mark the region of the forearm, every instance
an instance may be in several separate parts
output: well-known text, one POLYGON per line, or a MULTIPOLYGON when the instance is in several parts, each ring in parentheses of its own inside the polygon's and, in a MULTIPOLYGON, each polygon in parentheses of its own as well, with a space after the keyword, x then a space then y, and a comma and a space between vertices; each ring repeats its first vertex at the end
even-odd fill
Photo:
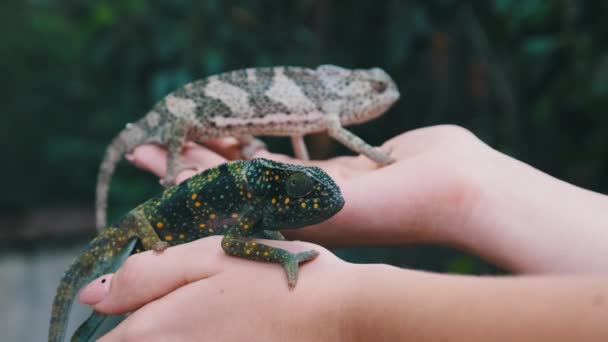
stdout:
POLYGON ((458 244, 485 258, 493 261, 513 271, 522 272, 562 273, 583 272, 608 272, 608 197, 563 182, 506 156, 497 153, 491 171, 479 180, 479 199, 471 211, 471 215, 460 231, 452 233, 452 238, 458 244))
POLYGON ((365 267, 364 277, 361 281, 358 299, 354 302, 350 319, 352 326, 350 340, 357 341, 381 340, 418 341, 536 341, 540 340, 563 341, 605 341, 608 337, 608 303, 607 277, 558 276, 546 277, 477 277, 442 275, 402 270, 388 266, 370 265, 365 267))

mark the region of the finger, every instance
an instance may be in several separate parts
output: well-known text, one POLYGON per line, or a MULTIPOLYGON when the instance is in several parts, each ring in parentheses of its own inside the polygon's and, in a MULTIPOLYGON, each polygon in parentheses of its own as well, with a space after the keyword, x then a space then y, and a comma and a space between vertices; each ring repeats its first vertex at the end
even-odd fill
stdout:
MULTIPOLYGON (((205 318, 206 314, 217 314, 217 312, 209 312, 203 304, 194 309, 190 309, 186 312, 183 308, 191 308, 194 298, 204 303, 209 296, 217 295, 217 291, 212 291, 212 286, 203 280, 185 285, 166 296, 145 305, 130 315, 97 341, 101 342, 112 341, 180 341, 192 338, 189 324, 193 322, 199 326, 211 320, 205 318)), ((204 337, 197 340, 208 341, 204 337)))
MULTIPOLYGON (((246 260, 227 256, 221 248, 221 242, 222 236, 212 236, 169 248, 160 255, 152 251, 136 254, 128 258, 116 273, 102 276, 93 281, 82 290, 79 295, 79 301, 84 304, 90 305, 97 311, 107 314, 117 314, 133 311, 148 303, 156 300, 185 285, 214 276, 226 269, 228 265, 246 260)), ((327 252, 322 248, 309 243, 300 242, 259 240, 265 244, 285 249, 294 252, 300 252, 310 249, 314 249, 323 253, 327 252)))
POLYGON ((167 249, 161 254, 150 251, 137 254, 129 257, 125 263, 116 273, 103 276, 93 281, 82 290, 79 296, 79 301, 84 304, 92 305, 94 309, 102 313, 111 314, 129 312, 137 309, 143 305, 159 298, 186 284, 209 277, 219 272, 224 254, 220 247, 221 236, 214 236, 167 249))
POLYGON ((176 184, 178 184, 190 178, 198 173, 202 171, 202 170, 198 169, 188 169, 181 172, 177 175, 176 180, 176 184))
POLYGON ((223 138, 204 140, 203 145, 227 159, 232 160, 242 159, 241 148, 241 144, 237 138, 233 137, 225 137, 223 138))
POLYGON ((217 166, 226 162, 227 160, 226 158, 212 150, 204 146, 192 143, 185 146, 182 152, 181 161, 184 165, 192 165, 201 170, 217 166))
POLYGON ((150 172, 159 177, 164 177, 166 170, 167 151, 160 146, 151 144, 138 145, 131 153, 130 153, 125 156, 125 158, 137 167, 150 172))
MULTIPOLYGON (((187 169, 178 176, 178 182, 185 179, 201 170, 219 165, 227 161, 222 156, 202 146, 192 143, 187 143, 184 147, 180 158, 180 162, 187 169)), ((136 147, 131 153, 124 157, 136 166, 147 171, 151 172, 160 178, 164 177, 166 173, 167 151, 161 146, 149 144, 145 144, 136 147)))

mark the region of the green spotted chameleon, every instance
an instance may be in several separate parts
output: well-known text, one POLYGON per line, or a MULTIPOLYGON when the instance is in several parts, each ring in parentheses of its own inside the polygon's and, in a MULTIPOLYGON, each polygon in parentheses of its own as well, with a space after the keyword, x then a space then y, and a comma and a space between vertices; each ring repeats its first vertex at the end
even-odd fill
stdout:
POLYGON ((105 227, 108 191, 112 174, 118 162, 136 146, 146 143, 153 143, 166 146, 168 151, 166 175, 162 182, 165 186, 173 185, 180 170, 189 166, 180 164, 178 157, 185 141, 201 141, 212 138, 234 136, 241 142, 243 155, 247 160, 262 143, 252 136, 290 136, 296 158, 309 159, 303 136, 312 133, 326 131, 330 136, 354 151, 361 154, 382 165, 393 162, 387 151, 380 151, 347 130, 343 126, 365 122, 381 115, 400 97, 399 91, 390 76, 380 68, 362 69, 347 69, 331 65, 321 65, 314 69, 284 66, 242 69, 211 76, 185 85, 169 94, 155 105, 143 118, 126 126, 109 145, 100 166, 96 190, 96 226, 99 231, 105 227))
MULTIPOLYGON (((114 272, 129 255, 145 250, 161 252, 169 246, 185 243, 211 235, 224 235, 221 246, 227 254, 257 261, 280 263, 286 271, 288 285, 291 289, 296 285, 300 263, 313 259, 317 254, 316 250, 294 253, 257 242, 252 238, 284 239, 278 230, 299 228, 326 220, 338 212, 345 204, 339 188, 325 172, 318 168, 281 163, 260 158, 247 161, 232 161, 204 171, 141 204, 101 232, 85 248, 66 271, 58 287, 52 309, 48 341, 59 342, 64 340, 69 312, 77 292, 82 286, 104 274, 114 272)), ((86 340, 99 327, 105 316, 94 312, 76 332, 73 340, 80 341, 86 340)))

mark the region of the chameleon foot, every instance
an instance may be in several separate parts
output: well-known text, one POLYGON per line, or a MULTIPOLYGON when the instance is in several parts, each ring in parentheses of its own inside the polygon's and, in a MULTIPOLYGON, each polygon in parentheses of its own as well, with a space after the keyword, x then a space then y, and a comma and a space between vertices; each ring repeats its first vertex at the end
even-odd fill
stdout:
POLYGON ((295 288, 297 282, 299 270, 299 264, 313 259, 318 256, 319 253, 315 250, 309 250, 309 251, 293 254, 290 253, 288 257, 283 261, 283 266, 287 274, 288 282, 289 287, 291 290, 295 288))
POLYGON ((244 159, 252 159, 256 152, 260 150, 267 149, 266 145, 263 141, 252 136, 242 137, 238 138, 241 145, 241 154, 244 159))
POLYGON ((152 248, 155 253, 161 253, 169 247, 169 243, 165 241, 160 241, 156 243, 155 243, 153 247, 152 248))
POLYGON ((381 165, 388 165, 393 163, 397 160, 391 157, 392 147, 385 147, 381 148, 377 147, 373 149, 373 150, 368 156, 368 158, 381 165))
POLYGON ((168 168, 168 170, 172 170, 172 172, 168 171, 164 178, 159 181, 160 185, 165 189, 176 185, 176 180, 177 176, 183 171, 189 170, 198 171, 198 167, 193 164, 188 164, 177 162, 176 166, 172 168, 168 168))

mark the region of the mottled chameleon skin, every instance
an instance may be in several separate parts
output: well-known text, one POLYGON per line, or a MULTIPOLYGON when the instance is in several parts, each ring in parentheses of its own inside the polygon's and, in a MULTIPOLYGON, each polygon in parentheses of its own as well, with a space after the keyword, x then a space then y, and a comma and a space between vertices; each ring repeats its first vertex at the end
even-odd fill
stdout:
POLYGON ((293 288, 296 284, 299 263, 314 258, 318 253, 313 250, 295 254, 254 241, 252 237, 283 239, 278 230, 299 228, 326 220, 340 210, 344 204, 339 188, 329 176, 319 168, 292 165, 258 158, 249 161, 233 161, 202 172, 136 207, 99 234, 75 260, 65 273, 59 285, 53 305, 48 341, 63 341, 70 307, 78 290, 92 280, 106 273, 115 271, 129 254, 152 249, 160 251, 169 246, 181 244, 211 235, 223 234, 222 247, 227 254, 248 259, 282 264, 287 273, 288 285, 293 288))
POLYGON ((115 138, 107 149, 100 167, 96 192, 96 225, 98 229, 105 227, 107 198, 111 176, 117 164, 125 154, 138 145, 151 142, 168 148, 167 172, 162 184, 173 185, 179 169, 187 166, 179 164, 178 156, 185 141, 203 141, 210 138, 233 136, 241 140, 245 157, 251 154, 253 147, 262 143, 252 137, 256 135, 291 137, 296 157, 308 160, 308 153, 303 138, 305 134, 327 131, 329 135, 357 153, 363 154, 380 164, 392 163, 393 159, 386 153, 374 148, 342 126, 368 121, 384 113, 399 97, 397 87, 389 75, 379 68, 365 69, 347 69, 331 65, 322 65, 314 69, 286 66, 242 69, 211 76, 188 84, 172 92, 154 106, 148 114, 138 121, 130 124, 115 138))

